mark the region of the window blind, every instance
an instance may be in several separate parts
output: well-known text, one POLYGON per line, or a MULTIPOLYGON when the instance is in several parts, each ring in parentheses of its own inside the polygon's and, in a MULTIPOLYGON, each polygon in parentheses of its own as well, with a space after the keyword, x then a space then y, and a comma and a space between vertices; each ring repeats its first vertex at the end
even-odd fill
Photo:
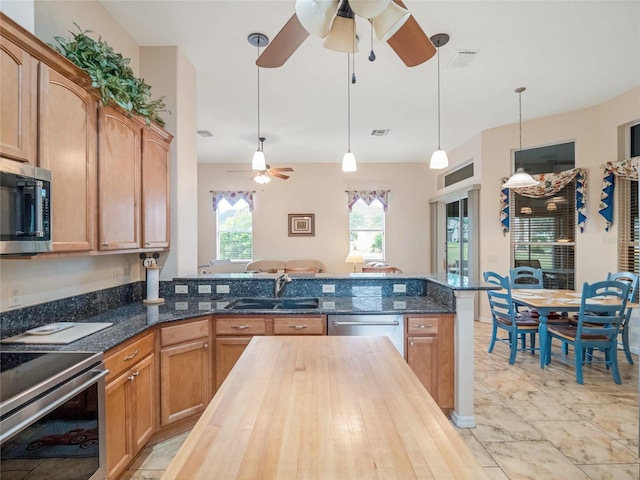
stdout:
POLYGON ((632 272, 640 275, 640 227, 638 203, 638 182, 619 178, 617 187, 620 210, 620 216, 618 250, 618 270, 632 272))
POLYGON ((575 179, 553 196, 544 198, 528 198, 514 192, 512 198, 510 230, 511 240, 511 257, 513 266, 529 266, 543 269, 545 288, 575 289, 575 240, 576 236, 575 179))

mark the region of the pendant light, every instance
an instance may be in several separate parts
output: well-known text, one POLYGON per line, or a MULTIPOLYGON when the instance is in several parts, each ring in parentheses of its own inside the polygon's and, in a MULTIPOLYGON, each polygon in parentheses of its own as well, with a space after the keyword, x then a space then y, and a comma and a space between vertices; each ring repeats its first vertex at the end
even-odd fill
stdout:
MULTIPOLYGON (((540 183, 527 174, 522 166, 520 166, 507 182, 502 185, 503 188, 520 188, 536 186, 540 183)), ((521 98, 522 92, 526 90, 526 87, 520 87, 515 89, 515 92, 518 93, 519 99, 519 151, 522 152, 522 103, 521 98)))
MULTIPOLYGON (((263 149, 263 144, 264 138, 261 137, 260 130, 260 67, 257 65, 257 122, 258 146, 256 152, 254 152, 252 160, 252 170, 261 171, 266 170, 266 161, 263 149)), ((257 47, 258 51, 258 59, 260 56, 260 46, 264 47, 270 42, 266 35, 259 33, 253 33, 248 36, 248 40, 250 44, 257 47)))
MULTIPOLYGON (((350 148, 351 130, 351 103, 350 94, 352 79, 350 69, 350 55, 348 52, 347 57, 347 100, 348 114, 347 118, 348 134, 348 145, 347 152, 344 154, 342 162, 342 172, 352 172, 357 171, 357 167, 355 157, 350 148)), ((353 40, 355 43, 355 20, 353 23, 353 40)))
POLYGON ((431 36, 431 40, 437 50, 437 80, 438 102, 438 149, 432 154, 430 162, 430 169, 440 169, 448 167, 448 158, 446 152, 441 148, 440 143, 441 128, 440 127, 440 71, 439 48, 447 44, 450 38, 448 34, 442 33, 431 36))

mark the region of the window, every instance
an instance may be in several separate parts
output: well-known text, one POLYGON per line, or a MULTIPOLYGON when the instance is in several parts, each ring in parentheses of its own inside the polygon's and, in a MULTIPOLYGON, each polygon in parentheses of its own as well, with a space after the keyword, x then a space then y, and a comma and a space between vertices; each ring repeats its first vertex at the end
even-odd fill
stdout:
MULTIPOLYGON (((638 199, 638 181, 634 181, 621 178, 617 180, 619 184, 618 189, 618 196, 620 207, 620 217, 618 251, 618 267, 619 271, 627 271, 640 274, 640 229, 638 199)), ((630 159, 640 155, 640 122, 629 129, 629 154, 630 159)))
MULTIPOLYGON (((541 198, 531 198, 520 195, 513 190, 511 196, 511 220, 510 224, 512 257, 513 266, 529 266, 543 269, 545 288, 574 289, 575 257, 576 208, 575 201, 575 180, 574 179, 554 196, 541 198)), ((574 168, 574 143, 567 143, 516 152, 516 165, 523 165, 527 172, 533 174, 558 172, 574 168)))
POLYGON ((247 202, 243 199, 237 201, 233 206, 226 200, 222 199, 219 203, 216 209, 217 241, 217 260, 248 261, 252 259, 253 244, 252 233, 252 213, 247 202))
POLYGON ((383 204, 378 200, 374 200, 369 206, 360 198, 352 207, 350 215, 350 250, 358 250, 366 261, 384 260, 384 241, 385 213, 383 204))

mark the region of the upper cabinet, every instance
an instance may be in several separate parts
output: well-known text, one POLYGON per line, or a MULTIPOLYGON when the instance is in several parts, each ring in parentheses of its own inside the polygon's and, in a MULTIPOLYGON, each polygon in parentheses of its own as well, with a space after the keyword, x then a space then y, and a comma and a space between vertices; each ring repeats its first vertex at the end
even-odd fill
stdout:
POLYGON ((2 76, 0 84, 0 111, 2 120, 0 124, 0 155, 14 160, 36 164, 36 132, 37 120, 36 116, 37 82, 36 61, 25 51, 14 43, 4 37, 0 37, 0 71, 2 76))
POLYGON ((170 216, 169 185, 169 165, 171 137, 166 131, 153 127, 143 129, 142 134, 142 232, 143 248, 168 248, 170 243, 170 229, 169 220, 170 216))

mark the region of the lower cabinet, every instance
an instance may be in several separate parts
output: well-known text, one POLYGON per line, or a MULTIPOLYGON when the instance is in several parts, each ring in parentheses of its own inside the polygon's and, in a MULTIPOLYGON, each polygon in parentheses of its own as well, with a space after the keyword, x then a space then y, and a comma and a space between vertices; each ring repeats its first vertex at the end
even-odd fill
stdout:
POLYGON ((454 324, 453 315, 406 315, 405 319, 406 329, 406 343, 407 361, 409 365, 431 395, 445 413, 449 415, 454 407, 454 324))
POLYGON ((205 409, 212 397, 212 365, 213 359, 211 345, 211 317, 204 317, 200 319, 160 328, 160 413, 160 419, 162 428, 166 426, 201 412, 205 409))
POLYGON ((107 377, 105 398, 107 451, 107 479, 115 479, 120 475, 153 435, 156 422, 156 377, 154 348, 155 346, 154 333, 148 333, 126 345, 105 353, 105 365, 109 372, 107 377))

